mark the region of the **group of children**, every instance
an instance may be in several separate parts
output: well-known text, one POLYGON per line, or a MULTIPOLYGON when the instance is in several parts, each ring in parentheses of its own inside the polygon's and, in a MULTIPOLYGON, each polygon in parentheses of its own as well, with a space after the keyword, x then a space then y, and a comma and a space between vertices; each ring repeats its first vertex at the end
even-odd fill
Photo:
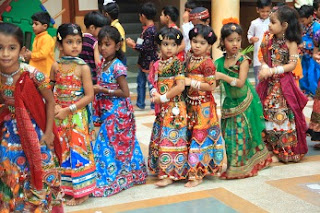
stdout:
MULTIPOLYGON (((271 10, 269 28, 261 40, 259 59, 261 70, 258 75, 259 82, 256 91, 247 78, 251 60, 240 52, 243 31, 236 18, 224 19, 219 46, 225 54, 214 62, 211 57, 211 47, 218 39, 209 25, 209 10, 200 7, 190 8, 189 17, 193 25, 185 40, 183 34, 175 25, 177 9, 169 5, 162 9, 160 21, 167 26, 156 32, 152 19, 156 13, 155 6, 151 3, 144 4, 139 13, 140 20, 145 26, 140 38, 135 42, 130 38, 125 41, 116 14, 119 8, 114 1, 105 1, 101 8, 102 14, 93 11, 84 18, 87 31, 83 36, 80 26, 71 23, 60 25, 57 31, 57 46, 60 51, 60 58, 51 65, 49 72, 45 67, 35 68, 20 61, 21 54, 31 61, 50 60, 36 51, 41 49, 41 45, 50 45, 45 41, 47 25, 46 18, 33 18, 33 27, 37 35, 32 54, 23 48, 23 33, 19 27, 8 23, 0 23, 0 98, 1 102, 0 121, 1 125, 0 160, 0 210, 7 212, 63 212, 62 200, 69 197, 66 205, 77 205, 85 201, 90 195, 96 197, 107 197, 138 184, 146 183, 147 169, 158 176, 157 186, 163 187, 180 180, 187 180, 185 187, 198 186, 206 175, 216 175, 223 179, 237 179, 255 176, 277 158, 283 162, 299 162, 307 152, 306 136, 307 126, 302 111, 308 100, 297 86, 293 73, 298 63, 298 46, 301 42, 298 12, 286 5, 271 10), (144 83, 148 82, 156 116, 149 145, 149 154, 146 166, 137 138, 133 107, 129 97, 129 88, 126 80, 127 70, 123 53, 124 43, 140 52, 139 62, 140 77, 144 83), (221 122, 218 117, 213 91, 219 84, 223 97, 221 122), (93 125, 98 126, 100 130, 94 134, 93 125), (191 51, 185 52, 188 40, 191 51), (221 168, 226 160, 227 166, 226 171, 221 168), (111 19, 115 26, 109 26, 111 19), (158 55, 154 54, 156 49, 160 51, 158 55)), ((313 138, 319 137, 319 87, 309 131, 313 138)), ((320 32, 315 35, 315 47, 319 47, 320 32)), ((315 48, 314 59, 319 63, 320 57, 315 48)), ((144 101, 141 97, 140 107, 144 108, 144 101)), ((253 34, 252 42, 258 41, 253 34)))

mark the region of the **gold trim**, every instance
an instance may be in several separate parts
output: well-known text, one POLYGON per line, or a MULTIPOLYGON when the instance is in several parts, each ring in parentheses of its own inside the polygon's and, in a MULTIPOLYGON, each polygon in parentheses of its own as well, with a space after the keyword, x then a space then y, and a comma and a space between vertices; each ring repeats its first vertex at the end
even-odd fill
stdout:
POLYGON ((244 112, 250 105, 253 99, 253 96, 250 90, 251 89, 248 89, 247 96, 239 105, 233 108, 227 109, 223 109, 221 110, 222 114, 222 119, 229 118, 229 117, 233 117, 244 112))

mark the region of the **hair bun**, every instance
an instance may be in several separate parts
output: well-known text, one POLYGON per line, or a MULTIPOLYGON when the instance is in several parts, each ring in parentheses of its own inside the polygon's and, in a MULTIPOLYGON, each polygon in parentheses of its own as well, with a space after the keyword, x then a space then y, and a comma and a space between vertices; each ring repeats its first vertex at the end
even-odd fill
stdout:
POLYGON ((224 25, 233 23, 234 24, 238 24, 239 26, 239 22, 240 23, 238 18, 232 17, 224 19, 223 18, 222 24, 224 25))

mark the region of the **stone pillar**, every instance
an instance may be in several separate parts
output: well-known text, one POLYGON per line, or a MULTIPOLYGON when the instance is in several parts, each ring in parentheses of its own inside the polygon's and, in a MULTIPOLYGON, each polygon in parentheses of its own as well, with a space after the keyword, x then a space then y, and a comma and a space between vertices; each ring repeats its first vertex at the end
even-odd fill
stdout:
POLYGON ((222 20, 226 18, 233 17, 240 19, 239 15, 240 11, 240 0, 222 0, 224 1, 218 0, 211 0, 211 21, 212 27, 214 31, 218 38, 217 42, 215 44, 212 48, 213 48, 213 58, 216 59, 223 55, 221 50, 217 48, 219 46, 220 40, 220 32, 222 25, 222 20))

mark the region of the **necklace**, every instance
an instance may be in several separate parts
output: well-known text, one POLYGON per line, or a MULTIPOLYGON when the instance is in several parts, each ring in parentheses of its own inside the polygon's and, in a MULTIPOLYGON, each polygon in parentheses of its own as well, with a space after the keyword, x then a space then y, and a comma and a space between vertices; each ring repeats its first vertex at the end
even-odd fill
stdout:
POLYGON ((168 65, 173 61, 173 57, 169 57, 171 58, 164 60, 160 60, 159 63, 162 67, 166 67, 168 65))
POLYGON ((7 78, 5 84, 9 86, 11 86, 13 83, 13 76, 15 76, 20 70, 20 66, 19 69, 16 71, 10 74, 7 74, 0 72, 1 76, 5 77, 7 78))
POLYGON ((103 63, 102 67, 102 71, 103 70, 111 64, 114 60, 113 58, 112 60, 111 60, 107 62, 103 63))
POLYGON ((192 55, 190 59, 190 62, 193 63, 200 63, 203 59, 204 61, 204 57, 203 56, 197 57, 196 57, 192 55))
POLYGON ((235 54, 230 56, 229 57, 226 53, 226 59, 232 59, 230 58, 235 59, 237 57, 238 53, 235 54))

